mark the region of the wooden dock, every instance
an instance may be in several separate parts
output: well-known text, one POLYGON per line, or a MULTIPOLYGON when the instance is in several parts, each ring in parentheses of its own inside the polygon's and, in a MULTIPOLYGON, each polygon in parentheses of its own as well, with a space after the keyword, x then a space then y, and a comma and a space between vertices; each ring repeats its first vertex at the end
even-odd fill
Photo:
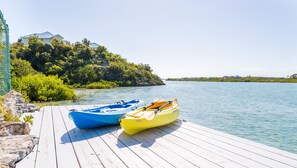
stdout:
POLYGON ((47 106, 34 114, 34 124, 30 133, 40 137, 39 143, 29 155, 17 164, 17 168, 72 168, 125 167, 163 167, 167 168, 172 167, 194 167, 217 168, 222 167, 239 168, 243 167, 258 168, 297 168, 297 155, 261 144, 208 128, 188 122, 178 121, 169 125, 144 131, 133 136, 127 136, 119 126, 112 126, 89 130, 83 130, 77 129, 73 123, 68 117, 68 111, 73 108, 78 109, 86 109, 94 106, 47 106))

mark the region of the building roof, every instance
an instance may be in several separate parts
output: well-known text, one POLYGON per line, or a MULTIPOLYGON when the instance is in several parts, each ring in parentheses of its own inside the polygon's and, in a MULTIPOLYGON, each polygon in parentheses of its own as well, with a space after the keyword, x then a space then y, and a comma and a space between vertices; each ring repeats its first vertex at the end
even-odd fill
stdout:
POLYGON ((94 42, 92 42, 92 44, 91 42, 89 46, 92 48, 96 48, 100 46, 100 45, 94 42))
POLYGON ((62 36, 58 34, 54 35, 51 33, 47 31, 48 32, 39 33, 35 33, 24 36, 21 38, 28 38, 33 36, 37 36, 38 38, 43 39, 50 38, 48 39, 53 38, 55 38, 53 37, 59 36, 63 38, 62 36))

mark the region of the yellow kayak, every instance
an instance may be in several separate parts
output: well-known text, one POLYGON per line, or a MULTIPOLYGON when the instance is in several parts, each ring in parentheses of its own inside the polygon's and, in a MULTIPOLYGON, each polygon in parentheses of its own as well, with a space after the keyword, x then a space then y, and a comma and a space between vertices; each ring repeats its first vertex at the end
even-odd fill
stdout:
POLYGON ((120 124, 121 126, 128 135, 132 135, 144 130, 151 128, 165 125, 170 123, 174 121, 178 118, 180 110, 179 111, 179 106, 177 100, 178 99, 174 99, 170 101, 168 101, 158 100, 147 106, 140 108, 135 111, 127 113, 120 120, 120 124))

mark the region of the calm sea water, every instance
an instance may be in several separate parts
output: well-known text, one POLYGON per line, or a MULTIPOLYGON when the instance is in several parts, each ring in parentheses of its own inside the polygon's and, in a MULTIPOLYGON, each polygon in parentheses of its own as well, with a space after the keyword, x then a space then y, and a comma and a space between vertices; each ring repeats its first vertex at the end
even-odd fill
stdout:
POLYGON ((76 93, 85 95, 84 100, 80 101, 79 104, 106 104, 122 100, 126 100, 138 98, 143 100, 148 103, 158 98, 165 99, 169 99, 174 97, 178 98, 180 104, 181 112, 180 118, 231 134, 292 152, 297 154, 297 84, 269 83, 233 83, 199 82, 172 82, 167 81, 165 86, 141 87, 122 87, 113 89, 93 90, 77 90, 76 93))

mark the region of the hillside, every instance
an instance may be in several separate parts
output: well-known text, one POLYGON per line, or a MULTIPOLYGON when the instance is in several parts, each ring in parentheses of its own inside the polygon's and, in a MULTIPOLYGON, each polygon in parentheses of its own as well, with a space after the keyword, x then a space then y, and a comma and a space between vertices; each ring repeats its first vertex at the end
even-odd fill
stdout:
POLYGON ((20 59, 25 60, 31 63, 33 69, 46 75, 56 75, 67 84, 79 87, 83 87, 91 83, 103 81, 110 81, 114 82, 119 86, 141 86, 160 85, 164 85, 163 81, 156 75, 152 73, 151 67, 147 64, 135 64, 128 61, 117 54, 108 51, 103 45, 96 48, 91 48, 89 40, 83 38, 82 42, 77 42, 73 44, 53 40, 51 44, 46 44, 44 43, 36 37, 29 38, 29 45, 27 46, 19 42, 11 44, 11 55, 12 61, 20 59))

